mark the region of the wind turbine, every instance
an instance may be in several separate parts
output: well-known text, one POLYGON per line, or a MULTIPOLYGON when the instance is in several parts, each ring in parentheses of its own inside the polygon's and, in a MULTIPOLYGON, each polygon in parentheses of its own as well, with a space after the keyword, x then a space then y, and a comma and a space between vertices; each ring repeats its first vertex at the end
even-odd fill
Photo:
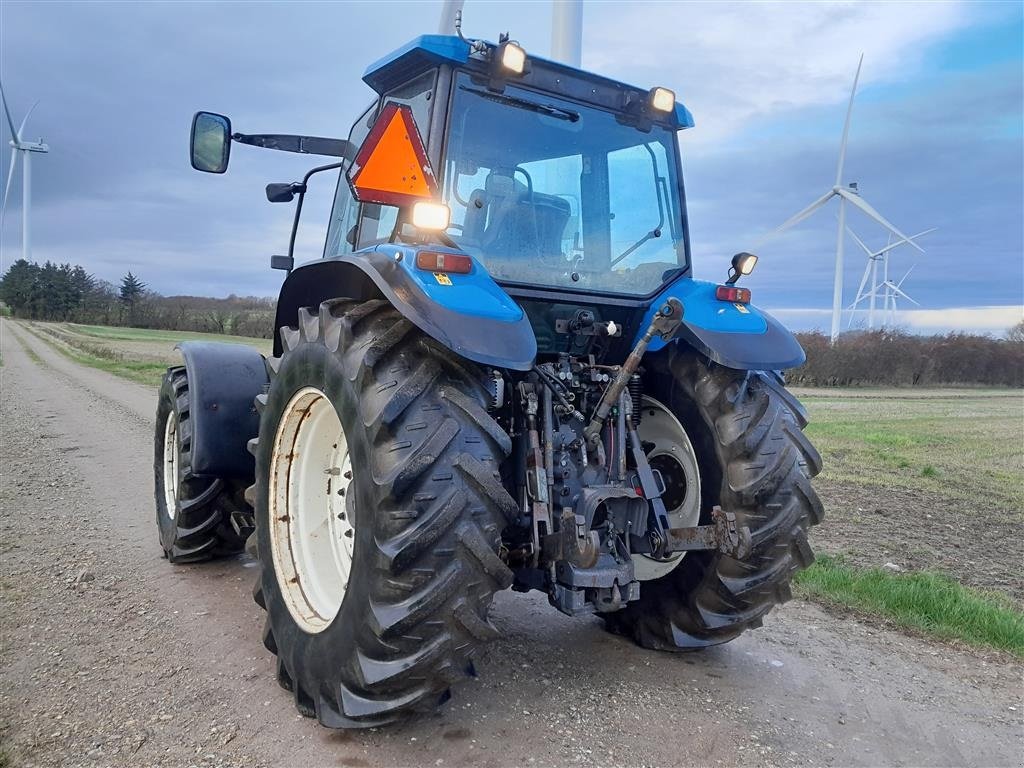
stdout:
POLYGON ((2 204, 0 204, 0 221, 4 215, 19 151, 22 159, 22 257, 27 261, 31 261, 31 153, 48 153, 49 147, 40 140, 35 142, 23 140, 24 129, 32 112, 38 104, 37 100, 23 117, 20 128, 16 130, 8 106, 5 95, 0 84, 0 97, 12 137, 10 144, 12 148, 10 166, 6 182, 2 204))
MULTIPOLYGON (((846 309, 855 311, 862 301, 869 300, 868 328, 873 329, 877 293, 877 289, 881 284, 877 283, 877 268, 879 260, 883 262, 885 274, 887 274, 889 252, 894 249, 906 243, 912 243, 919 238, 936 230, 937 228, 930 228, 904 239, 893 242, 890 233, 886 247, 873 252, 856 233, 848 225, 845 230, 867 254, 867 262, 857 292, 855 300, 846 309), (871 284, 870 291, 865 291, 865 285, 871 284)), ((852 325, 853 317, 852 313, 847 327, 852 325)))
POLYGON ((919 303, 903 291, 901 287, 914 268, 913 266, 909 269, 899 281, 895 283, 887 277, 887 263, 886 261, 885 278, 882 283, 876 286, 872 291, 877 291, 878 288, 884 288, 884 303, 886 314, 888 318, 887 326, 891 327, 896 324, 897 296, 904 298, 916 305, 920 307, 919 303))
POLYGON ((856 72, 846 114, 834 185, 823 195, 760 240, 762 243, 769 238, 803 221, 835 197, 839 198, 839 220, 837 234, 831 330, 830 336, 833 342, 837 339, 840 331, 842 304, 843 269, 846 205, 848 203, 861 210, 902 241, 907 242, 923 253, 921 248, 886 219, 865 200, 859 194, 856 183, 844 187, 842 179, 853 106, 863 59, 862 53, 856 72))

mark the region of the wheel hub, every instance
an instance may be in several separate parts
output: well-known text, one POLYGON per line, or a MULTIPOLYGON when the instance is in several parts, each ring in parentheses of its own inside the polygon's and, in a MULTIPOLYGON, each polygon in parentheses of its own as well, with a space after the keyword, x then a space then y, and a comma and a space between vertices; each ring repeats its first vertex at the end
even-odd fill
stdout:
POLYGON ((348 443, 336 411, 328 396, 314 387, 306 387, 297 392, 285 407, 275 438, 269 482, 269 509, 270 539, 274 570, 283 597, 293 618, 308 633, 320 632, 334 620, 344 600, 352 567, 355 532, 352 519, 353 499, 349 492, 353 475, 348 443))
MULTIPOLYGON (((638 428, 639 436, 644 444, 653 445, 647 454, 650 466, 661 474, 666 488, 662 496, 671 527, 690 527, 699 525, 701 502, 700 478, 695 453, 690 440, 677 418, 658 400, 645 396, 642 402, 642 420, 638 428)), ((641 581, 660 578, 678 566, 685 554, 680 552, 661 560, 645 554, 632 555, 635 577, 641 581)))

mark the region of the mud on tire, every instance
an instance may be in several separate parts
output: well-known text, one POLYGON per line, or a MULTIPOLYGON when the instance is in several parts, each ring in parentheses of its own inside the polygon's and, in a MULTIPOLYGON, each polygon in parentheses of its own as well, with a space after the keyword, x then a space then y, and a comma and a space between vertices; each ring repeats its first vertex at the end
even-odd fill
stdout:
POLYGON ((263 643, 277 658, 278 682, 293 693, 298 711, 336 728, 376 726, 420 710, 431 711, 447 697, 450 684, 473 672, 472 658, 480 643, 497 635, 487 616, 494 591, 510 586, 513 575, 498 556, 500 533, 518 507, 497 479, 499 466, 511 449, 510 438, 486 412, 487 393, 475 368, 420 332, 386 302, 338 300, 322 303, 317 313, 300 309, 297 327, 280 328, 284 354, 268 361, 271 383, 269 393, 256 399, 261 414, 260 437, 249 445, 256 458, 256 485, 246 494, 256 502, 256 532, 261 571, 253 596, 267 612, 263 643), (273 565, 268 494, 279 425, 293 396, 308 387, 318 388, 333 404, 347 440, 353 475, 348 494, 354 494, 354 539, 349 582, 338 613, 321 631, 307 632, 290 613, 273 565))
POLYGON ((231 522, 232 512, 245 509, 241 484, 235 481, 193 475, 191 463, 192 434, 189 408, 188 381, 185 367, 169 368, 162 381, 156 417, 154 453, 155 499, 160 542, 165 556, 173 563, 192 563, 241 552, 245 542, 231 522), (176 472, 177 479, 167 477, 169 472, 176 472), (176 451, 176 461, 172 461, 171 451, 176 451), (174 429, 175 435, 170 436, 169 427, 174 429), (168 488, 175 489, 169 498, 168 488))
POLYGON ((802 431, 808 421, 804 409, 774 372, 759 371, 745 372, 724 368, 684 351, 671 349, 654 368, 649 382, 654 394, 676 414, 693 442, 699 460, 702 484, 701 524, 710 523, 710 508, 716 504, 736 513, 738 525, 750 526, 753 548, 742 561, 718 552, 691 552, 667 576, 642 584, 640 600, 604 618, 611 630, 633 637, 640 646, 662 650, 688 650, 728 642, 749 628, 760 626, 765 613, 791 597, 790 578, 814 560, 807 538, 807 529, 821 521, 824 509, 809 481, 821 470, 821 458, 802 431))

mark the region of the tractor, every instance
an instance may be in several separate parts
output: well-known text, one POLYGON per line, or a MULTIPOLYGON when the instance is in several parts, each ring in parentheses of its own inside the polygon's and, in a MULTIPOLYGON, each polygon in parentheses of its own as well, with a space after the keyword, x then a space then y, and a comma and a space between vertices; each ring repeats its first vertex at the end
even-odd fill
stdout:
POLYGON ((296 202, 289 252, 270 261, 286 274, 278 299, 272 357, 241 344, 182 342, 183 365, 168 369, 160 390, 155 439, 155 496, 161 548, 172 563, 189 563, 248 550, 259 563, 253 598, 266 613, 263 643, 277 658, 276 676, 302 713, 333 729, 378 726, 437 708, 498 631, 487 616, 497 590, 543 591, 554 608, 571 616, 596 614, 608 628, 649 649, 684 652, 731 641, 789 598, 791 577, 814 559, 806 536, 823 512, 810 480, 821 470, 821 458, 803 433, 808 417, 780 373, 805 361, 800 344, 737 283, 755 267, 756 255, 739 252, 718 284, 693 279, 678 132, 694 125, 691 114, 667 87, 639 88, 532 55, 505 34, 495 43, 467 38, 459 34, 421 36, 370 66, 362 78, 376 95, 344 139, 235 132, 226 116, 199 111, 191 124, 191 166, 202 172, 225 173, 234 144, 329 157, 298 182, 267 185, 270 202, 296 202), (321 172, 338 178, 322 257, 295 266, 295 237, 310 177, 321 172))

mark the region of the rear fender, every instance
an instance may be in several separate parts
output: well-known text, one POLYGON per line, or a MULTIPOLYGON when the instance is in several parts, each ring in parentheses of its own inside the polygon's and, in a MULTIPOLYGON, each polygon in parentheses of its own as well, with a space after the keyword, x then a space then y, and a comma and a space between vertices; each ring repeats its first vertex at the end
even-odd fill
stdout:
MULTIPOLYGON (((434 253, 458 253, 442 247, 421 248, 396 244, 383 244, 357 253, 314 261, 294 269, 283 285, 278 303, 276 328, 294 325, 300 307, 317 307, 323 301, 334 298, 349 298, 362 301, 383 297, 418 328, 462 357, 486 365, 517 370, 529 370, 536 355, 536 339, 525 312, 493 280, 482 266, 474 259, 470 274, 437 274, 416 267, 416 254, 424 249, 434 253)), ((281 354, 281 343, 275 333, 274 354, 281 354)))
POLYGON ((683 277, 668 287, 653 301, 640 327, 640 336, 645 331, 657 310, 670 296, 679 299, 684 307, 683 321, 674 338, 666 341, 656 336, 648 347, 648 352, 654 352, 671 343, 683 343, 692 347, 709 359, 728 368, 744 370, 783 370, 801 366, 806 358, 804 351, 794 336, 769 314, 749 304, 739 304, 720 301, 715 296, 716 284, 683 277))
POLYGON ((177 346, 184 359, 188 379, 189 417, 191 424, 191 466, 195 474, 225 478, 251 479, 254 475, 254 459, 247 449, 247 442, 258 435, 259 419, 254 403, 255 397, 264 391, 269 382, 264 357, 254 348, 240 344, 201 342, 183 342, 177 346))

